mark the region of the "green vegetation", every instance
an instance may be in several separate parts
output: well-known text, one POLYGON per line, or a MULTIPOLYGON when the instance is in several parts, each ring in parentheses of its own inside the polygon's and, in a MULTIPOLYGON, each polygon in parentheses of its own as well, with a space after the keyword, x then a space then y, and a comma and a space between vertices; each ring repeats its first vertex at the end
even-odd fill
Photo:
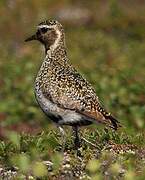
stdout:
POLYGON ((107 1, 108 3, 96 1, 92 2, 62 0, 61 2, 44 0, 43 2, 36 1, 0 1, 0 12, 1 16, 0 23, 1 34, 0 41, 0 51, 1 55, 0 68, 0 83, 0 175, 4 180, 8 177, 14 177, 17 179, 36 179, 36 177, 40 179, 94 179, 94 180, 107 178, 112 179, 124 179, 128 180, 133 179, 141 180, 145 179, 145 83, 145 3, 135 2, 131 4, 125 0, 118 3, 114 0, 107 1), (41 111, 36 102, 33 92, 33 87, 35 76, 44 56, 39 44, 34 43, 30 44, 25 44, 24 39, 34 31, 36 26, 41 20, 55 18, 61 21, 65 28, 66 36, 66 42, 68 49, 68 54, 71 61, 79 70, 93 85, 102 103, 121 123, 123 127, 117 132, 114 132, 95 125, 87 127, 81 129, 80 134, 82 138, 82 146, 79 151, 81 155, 78 158, 73 146, 73 138, 70 128, 66 127, 67 140, 66 138, 65 152, 62 154, 62 149, 61 138, 58 130, 47 118, 41 111), (81 18, 61 16, 66 10, 76 12, 79 7, 81 10, 79 15, 81 18))

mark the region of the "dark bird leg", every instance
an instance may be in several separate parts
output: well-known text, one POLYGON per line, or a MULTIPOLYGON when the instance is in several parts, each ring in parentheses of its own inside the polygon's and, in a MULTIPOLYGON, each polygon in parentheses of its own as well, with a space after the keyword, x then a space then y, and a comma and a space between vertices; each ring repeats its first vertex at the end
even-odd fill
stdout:
POLYGON ((74 142, 75 148, 77 151, 79 147, 80 149, 80 141, 78 131, 78 126, 73 126, 74 136, 75 136, 74 139, 75 137, 74 142))

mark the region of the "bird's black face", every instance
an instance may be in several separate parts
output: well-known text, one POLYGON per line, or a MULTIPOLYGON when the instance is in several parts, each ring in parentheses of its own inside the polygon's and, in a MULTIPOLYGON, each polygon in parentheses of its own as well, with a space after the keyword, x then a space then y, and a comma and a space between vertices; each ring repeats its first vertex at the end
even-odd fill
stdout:
POLYGON ((47 21, 40 23, 38 26, 36 33, 30 37, 25 40, 26 42, 29 41, 36 40, 40 41, 44 46, 45 44, 45 48, 48 50, 49 49, 51 45, 53 45, 55 41, 57 38, 58 33, 57 32, 59 31, 59 27, 56 21, 47 21))

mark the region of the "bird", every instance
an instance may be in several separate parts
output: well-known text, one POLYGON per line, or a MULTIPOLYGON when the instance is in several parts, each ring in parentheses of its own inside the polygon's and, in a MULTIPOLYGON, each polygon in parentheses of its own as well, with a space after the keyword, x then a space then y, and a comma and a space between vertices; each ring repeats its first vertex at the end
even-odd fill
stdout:
POLYGON ((45 52, 45 57, 36 76, 34 90, 36 99, 40 107, 47 117, 58 126, 63 136, 64 136, 64 131, 63 129, 64 125, 72 126, 73 131, 75 136, 74 139, 74 144, 77 150, 80 146, 80 139, 78 130, 80 126, 85 126, 89 125, 93 123, 100 123, 115 130, 117 130, 120 126, 120 122, 104 109, 97 96, 95 90, 92 86, 78 71, 72 64, 69 59, 67 54, 67 50, 65 40, 65 35, 63 26, 56 20, 45 20, 37 25, 36 32, 25 40, 26 42, 35 40, 40 42, 44 46, 45 52))

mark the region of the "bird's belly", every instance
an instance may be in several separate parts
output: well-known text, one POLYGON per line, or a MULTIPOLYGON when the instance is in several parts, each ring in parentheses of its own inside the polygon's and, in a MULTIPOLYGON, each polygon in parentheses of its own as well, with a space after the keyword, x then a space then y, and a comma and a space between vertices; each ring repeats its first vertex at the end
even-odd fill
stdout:
POLYGON ((61 121, 61 114, 60 109, 56 104, 52 103, 49 99, 45 97, 40 89, 38 90, 39 89, 35 89, 35 95, 38 103, 43 112, 52 120, 57 123, 60 119, 61 121))
POLYGON ((78 125, 86 125, 91 124, 91 122, 81 115, 74 111, 66 109, 63 109, 57 106, 59 105, 55 104, 43 95, 42 91, 37 92, 35 91, 37 101, 40 106, 42 110, 50 119, 56 123, 60 124, 61 125, 71 125, 69 126, 78 125))
POLYGON ((76 126, 74 125, 78 126, 82 126, 91 124, 92 122, 90 121, 80 114, 76 113, 78 112, 72 111, 71 110, 69 111, 67 110, 64 114, 62 120, 60 121, 59 122, 60 125, 63 125, 76 126))

